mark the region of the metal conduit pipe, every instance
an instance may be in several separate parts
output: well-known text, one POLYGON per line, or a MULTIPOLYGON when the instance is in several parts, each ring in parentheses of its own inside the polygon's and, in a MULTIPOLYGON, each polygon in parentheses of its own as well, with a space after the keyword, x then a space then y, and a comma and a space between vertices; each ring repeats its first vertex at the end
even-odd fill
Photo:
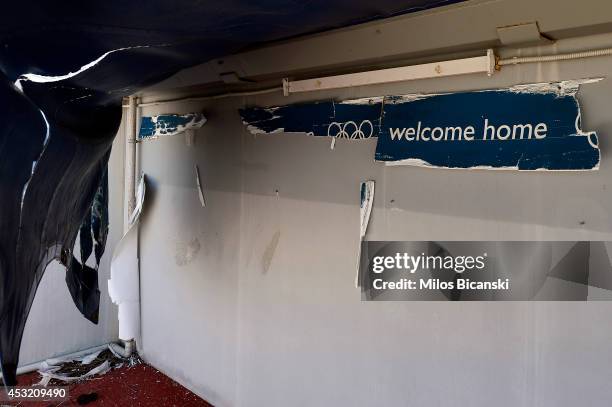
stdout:
POLYGON ((527 63, 550 62, 587 58, 591 57, 606 56, 612 55, 612 48, 603 48, 605 49, 583 51, 570 53, 527 57, 514 57, 502 59, 498 59, 496 63, 497 67, 527 63))

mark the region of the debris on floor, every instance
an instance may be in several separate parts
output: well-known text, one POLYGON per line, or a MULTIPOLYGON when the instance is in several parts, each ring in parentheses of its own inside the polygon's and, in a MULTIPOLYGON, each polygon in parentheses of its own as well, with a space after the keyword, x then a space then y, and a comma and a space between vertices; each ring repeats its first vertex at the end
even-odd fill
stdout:
MULTIPOLYGON (((152 367, 143 362, 136 356, 131 361, 117 358, 105 349, 92 360, 75 360, 62 363, 60 368, 55 373, 71 377, 82 376, 91 369, 108 363, 111 367, 105 374, 91 375, 72 381, 61 381, 52 378, 49 385, 60 386, 68 386, 69 400, 59 403, 23 402, 17 405, 27 407, 78 406, 76 405, 121 407, 126 406, 155 407, 162 406, 199 407, 212 407, 209 403, 152 367)), ((19 376, 19 386, 25 386, 35 385, 41 380, 41 373, 34 372, 19 376)))
POLYGON ((116 355, 109 349, 105 349, 74 359, 49 359, 44 362, 38 372, 41 376, 41 380, 37 385, 45 386, 52 385, 62 385, 66 383, 79 381, 90 377, 102 375, 113 369, 123 366, 126 362, 131 364, 140 363, 140 359, 135 355, 134 359, 124 360, 116 355))

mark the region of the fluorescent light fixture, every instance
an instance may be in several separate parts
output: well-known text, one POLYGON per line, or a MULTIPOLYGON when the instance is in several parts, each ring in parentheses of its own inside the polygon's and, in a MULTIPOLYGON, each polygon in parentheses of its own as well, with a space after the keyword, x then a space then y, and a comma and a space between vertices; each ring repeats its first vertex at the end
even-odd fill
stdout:
POLYGON ((421 79, 478 73, 485 73, 491 76, 495 69, 495 56, 492 49, 488 49, 486 55, 482 56, 400 67, 370 71, 310 79, 294 81, 283 79, 283 91, 285 96, 295 93, 344 88, 369 85, 390 83, 421 79))

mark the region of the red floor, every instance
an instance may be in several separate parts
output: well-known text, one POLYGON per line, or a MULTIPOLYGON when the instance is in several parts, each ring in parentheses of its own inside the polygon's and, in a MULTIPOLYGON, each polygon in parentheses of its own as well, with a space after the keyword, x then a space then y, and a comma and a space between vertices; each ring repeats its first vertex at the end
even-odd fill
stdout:
MULTIPOLYGON (((80 395, 97 393, 97 400, 87 403, 86 406, 144 406, 211 407, 211 405, 190 391, 150 366, 143 363, 132 367, 123 367, 110 371, 104 375, 95 377, 86 381, 69 385, 70 400, 60 403, 38 402, 30 402, 12 405, 41 407, 60 406, 78 406, 77 399, 80 395)), ((19 376, 19 386, 26 386, 33 383, 37 383, 40 379, 39 373, 32 373, 25 375, 19 376)))

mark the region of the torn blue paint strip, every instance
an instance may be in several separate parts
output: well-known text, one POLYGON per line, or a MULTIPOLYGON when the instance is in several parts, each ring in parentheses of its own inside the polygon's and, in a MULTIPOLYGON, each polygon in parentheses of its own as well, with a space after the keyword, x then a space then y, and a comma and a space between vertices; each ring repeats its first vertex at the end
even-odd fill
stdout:
POLYGON ((252 134, 266 134, 283 132, 288 133, 304 133, 314 136, 325 136, 352 139, 366 139, 372 137, 377 137, 381 130, 382 114, 382 98, 370 98, 343 102, 325 101, 268 108, 253 107, 239 110, 243 121, 252 134))
POLYGON ((168 114, 153 116, 146 116, 142 117, 138 140, 153 139, 162 136, 170 136, 178 134, 186 130, 191 129, 200 128, 206 123, 206 119, 202 113, 189 113, 184 115, 174 114, 168 114))
POLYGON ((390 165, 409 165, 438 168, 540 170, 591 170, 599 168, 600 154, 596 132, 583 132, 580 128, 580 108, 575 95, 581 84, 598 80, 583 80, 523 85, 504 89, 445 94, 388 96, 337 102, 329 101, 269 108, 256 108, 242 109, 241 114, 244 122, 252 133, 298 132, 312 135, 356 139, 378 137, 375 159, 390 165))

